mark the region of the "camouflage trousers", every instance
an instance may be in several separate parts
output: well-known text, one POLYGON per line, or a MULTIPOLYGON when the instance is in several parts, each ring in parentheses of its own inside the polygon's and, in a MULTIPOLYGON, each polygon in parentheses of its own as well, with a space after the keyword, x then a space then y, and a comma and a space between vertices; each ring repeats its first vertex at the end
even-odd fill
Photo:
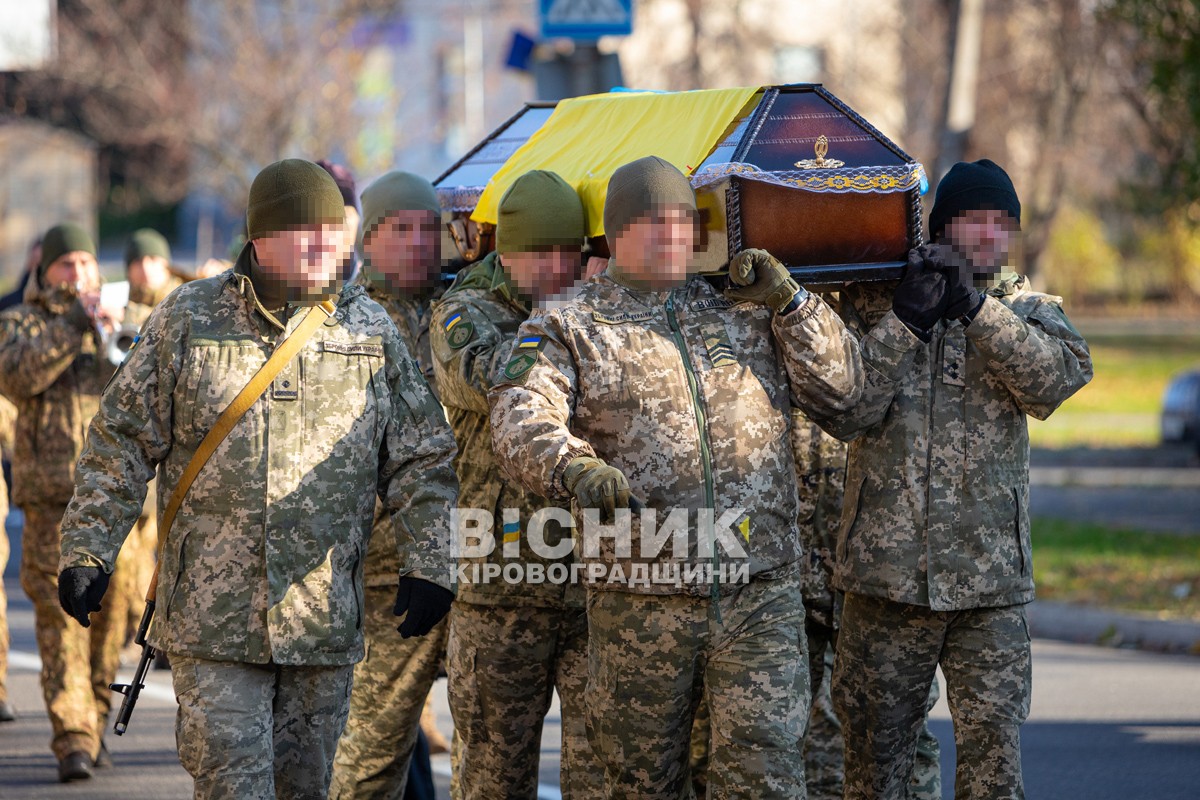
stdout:
POLYGON ((176 739, 180 761, 194 781, 195 800, 326 800, 334 754, 348 714, 353 673, 353 666, 318 667, 212 661, 170 652, 174 688, 177 698, 176 739))
MULTIPOLYGON (((98 753, 112 701, 109 684, 115 680, 120 650, 125 638, 126 622, 124 613, 113 613, 109 598, 104 598, 102 612, 91 615, 89 628, 85 628, 63 611, 59 603, 57 578, 60 553, 60 523, 66 507, 29 505, 24 508, 25 519, 22 540, 21 584, 34 606, 35 632, 42 664, 40 682, 52 729, 51 749, 59 760, 74 752, 98 753)), ((126 564, 119 560, 112 580, 117 581, 126 564)))
POLYGON ((802 606, 796 575, 772 580, 758 578, 719 599, 720 618, 711 599, 684 595, 657 596, 605 591, 588 592, 589 666, 587 697, 589 731, 597 756, 605 766, 605 798, 681 798, 689 793, 689 755, 695 716, 702 701, 708 706, 711 750, 707 766, 708 797, 805 798, 805 785, 800 743, 808 708, 808 681, 802 606))
POLYGON ((449 624, 444 620, 423 637, 402 638, 397 629, 398 618, 393 615, 395 589, 389 585, 365 588, 365 658, 355 666, 349 718, 336 750, 330 794, 331 800, 399 799, 404 795, 410 763, 417 739, 418 725, 426 699, 444 658, 449 624))
MULTIPOLYGON (((840 800, 843 796, 844 761, 842 728, 833 708, 830 687, 835 658, 836 631, 832 631, 833 638, 820 636, 809 624, 809 650, 820 650, 824 657, 814 666, 810 657, 810 667, 813 671, 813 701, 804 743, 804 756, 809 800, 840 800)), ((928 698, 926 717, 918 737, 915 760, 908 791, 909 800, 942 800, 940 751, 940 743, 928 726, 928 712, 940 697, 938 681, 933 680, 928 698)))
POLYGON ((1031 652, 1024 605, 945 612, 854 594, 845 596, 831 693, 845 736, 846 800, 905 798, 920 729, 936 667, 940 665, 945 677, 957 748, 955 796, 963 800, 1023 798, 1019 729, 1029 713, 1031 689, 1031 652))
POLYGON ((560 777, 563 797, 585 800, 599 796, 600 774, 588 741, 583 703, 586 672, 588 624, 583 609, 558 609, 527 606, 511 607, 455 602, 451 612, 447 659, 450 707, 455 725, 452 753, 454 780, 451 793, 455 800, 536 799, 543 722, 556 688, 560 698, 562 717, 562 746, 560 777))
MULTIPOLYGON (((834 712, 830 695, 830 677, 833 667, 837 629, 832 625, 835 615, 832 604, 812 603, 806 597, 806 628, 812 696, 812 704, 803 742, 803 752, 808 800, 841 800, 843 793, 844 758, 841 726, 834 712)), ((940 744, 929 728, 926 720, 918 740, 916 761, 909 787, 909 800, 941 800, 940 744)), ((695 719, 690 760, 692 789, 696 798, 706 798, 709 749, 707 705, 702 702, 695 719)), ((932 708, 939 696, 938 685, 934 680, 927 707, 932 708)))

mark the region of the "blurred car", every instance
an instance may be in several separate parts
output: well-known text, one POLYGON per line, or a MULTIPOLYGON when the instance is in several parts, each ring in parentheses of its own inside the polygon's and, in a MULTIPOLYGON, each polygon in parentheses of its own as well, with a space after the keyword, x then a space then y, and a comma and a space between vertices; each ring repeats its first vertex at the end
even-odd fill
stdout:
POLYGON ((1195 368, 1180 373, 1172 377, 1165 392, 1161 420, 1161 434, 1163 443, 1193 443, 1200 451, 1200 368, 1195 368))

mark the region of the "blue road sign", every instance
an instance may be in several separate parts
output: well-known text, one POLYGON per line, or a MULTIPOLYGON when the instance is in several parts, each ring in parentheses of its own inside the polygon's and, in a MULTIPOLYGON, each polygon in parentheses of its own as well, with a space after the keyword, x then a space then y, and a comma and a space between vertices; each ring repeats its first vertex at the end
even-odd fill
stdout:
POLYGON ((632 30, 632 0, 539 0, 539 14, 542 38, 569 38, 578 41, 595 41, 602 36, 617 35, 629 35, 632 30))

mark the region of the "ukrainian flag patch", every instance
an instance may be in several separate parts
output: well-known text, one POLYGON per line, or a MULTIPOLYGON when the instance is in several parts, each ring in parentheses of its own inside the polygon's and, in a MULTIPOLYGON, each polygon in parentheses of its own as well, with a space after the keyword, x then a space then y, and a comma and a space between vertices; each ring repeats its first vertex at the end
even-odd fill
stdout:
POLYGON ((473 325, 461 312, 457 312, 447 319, 444 326, 449 347, 454 350, 460 349, 472 340, 475 330, 473 325))
POLYGON ((503 372, 504 379, 522 384, 527 374, 537 362, 539 353, 547 343, 545 337, 540 335, 521 336, 516 342, 510 359, 503 372))
POLYGON ((519 523, 515 522, 510 523, 505 523, 503 526, 503 543, 518 542, 520 532, 519 527, 519 523))

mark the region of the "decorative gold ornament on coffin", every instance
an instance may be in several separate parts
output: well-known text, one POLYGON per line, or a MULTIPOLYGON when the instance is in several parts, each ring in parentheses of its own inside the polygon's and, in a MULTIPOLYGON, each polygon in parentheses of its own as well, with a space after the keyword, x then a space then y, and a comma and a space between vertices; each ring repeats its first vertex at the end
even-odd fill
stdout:
POLYGON ((806 159, 795 162, 796 167, 802 169, 836 169, 844 166, 845 162, 835 159, 825 159, 829 149, 828 138, 822 134, 817 139, 814 146, 816 159, 806 159))

